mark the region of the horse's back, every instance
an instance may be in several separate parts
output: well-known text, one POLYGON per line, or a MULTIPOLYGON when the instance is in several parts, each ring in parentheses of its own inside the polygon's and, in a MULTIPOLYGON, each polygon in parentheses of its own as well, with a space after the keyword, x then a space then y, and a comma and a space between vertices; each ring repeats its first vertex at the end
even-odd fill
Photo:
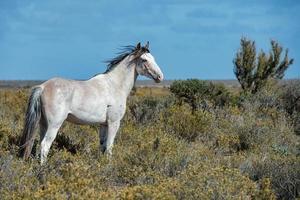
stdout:
POLYGON ((49 88, 47 89, 52 88, 50 89, 61 88, 59 89, 65 88, 69 89, 69 87, 71 87, 74 83, 76 84, 78 82, 83 82, 81 81, 74 80, 68 79, 66 79, 58 77, 53 77, 55 78, 52 78, 48 80, 40 85, 43 88, 49 88))
POLYGON ((52 100, 58 98, 67 98, 71 93, 74 88, 74 81, 61 78, 52 78, 40 85, 41 88, 43 89, 42 98, 49 100, 52 100))

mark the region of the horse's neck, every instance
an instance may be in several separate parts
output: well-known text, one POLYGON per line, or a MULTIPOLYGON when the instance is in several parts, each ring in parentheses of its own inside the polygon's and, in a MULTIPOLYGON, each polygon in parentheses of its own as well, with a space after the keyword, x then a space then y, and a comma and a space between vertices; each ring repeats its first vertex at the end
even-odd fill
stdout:
POLYGON ((110 72, 107 73, 107 76, 111 84, 111 87, 114 87, 115 90, 120 92, 121 93, 126 97, 129 95, 135 83, 137 76, 135 69, 134 64, 130 64, 130 60, 129 57, 127 57, 110 71, 110 72), (128 66, 131 65, 133 66, 128 66))

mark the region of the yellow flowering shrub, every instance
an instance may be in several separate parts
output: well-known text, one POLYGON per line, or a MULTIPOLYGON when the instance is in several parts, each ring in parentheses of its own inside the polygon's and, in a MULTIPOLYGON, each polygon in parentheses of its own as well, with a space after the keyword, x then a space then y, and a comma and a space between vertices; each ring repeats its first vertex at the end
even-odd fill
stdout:
POLYGON ((198 110, 193 112, 189 106, 184 104, 180 106, 174 105, 167 109, 161 116, 161 120, 163 123, 164 128, 167 132, 172 134, 182 139, 189 141, 194 141, 198 138, 205 138, 210 137, 208 133, 210 128, 212 124, 212 114, 204 110, 198 110))

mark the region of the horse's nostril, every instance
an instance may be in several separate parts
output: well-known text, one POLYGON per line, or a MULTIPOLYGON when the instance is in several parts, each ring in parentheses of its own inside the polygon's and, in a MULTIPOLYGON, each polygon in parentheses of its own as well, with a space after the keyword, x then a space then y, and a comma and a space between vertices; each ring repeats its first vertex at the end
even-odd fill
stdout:
POLYGON ((158 79, 161 80, 163 79, 163 76, 162 75, 158 75, 158 79))
POLYGON ((155 83, 156 82, 158 83, 162 81, 163 77, 161 75, 157 75, 155 79, 155 83))

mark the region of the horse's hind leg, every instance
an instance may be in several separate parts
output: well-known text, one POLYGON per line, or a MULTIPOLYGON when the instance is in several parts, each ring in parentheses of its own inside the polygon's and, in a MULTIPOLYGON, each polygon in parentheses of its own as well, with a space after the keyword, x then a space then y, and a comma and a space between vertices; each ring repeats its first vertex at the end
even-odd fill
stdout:
POLYGON ((42 142, 44 138, 47 131, 47 122, 44 117, 45 116, 41 115, 40 124, 39 123, 40 127, 39 125, 40 129, 40 143, 42 142))
POLYGON ((60 125, 59 127, 55 126, 57 127, 48 126, 47 130, 44 136, 44 137, 41 142, 41 164, 44 164, 46 162, 48 153, 49 153, 50 148, 53 142, 57 135, 58 129, 59 131, 60 125))

